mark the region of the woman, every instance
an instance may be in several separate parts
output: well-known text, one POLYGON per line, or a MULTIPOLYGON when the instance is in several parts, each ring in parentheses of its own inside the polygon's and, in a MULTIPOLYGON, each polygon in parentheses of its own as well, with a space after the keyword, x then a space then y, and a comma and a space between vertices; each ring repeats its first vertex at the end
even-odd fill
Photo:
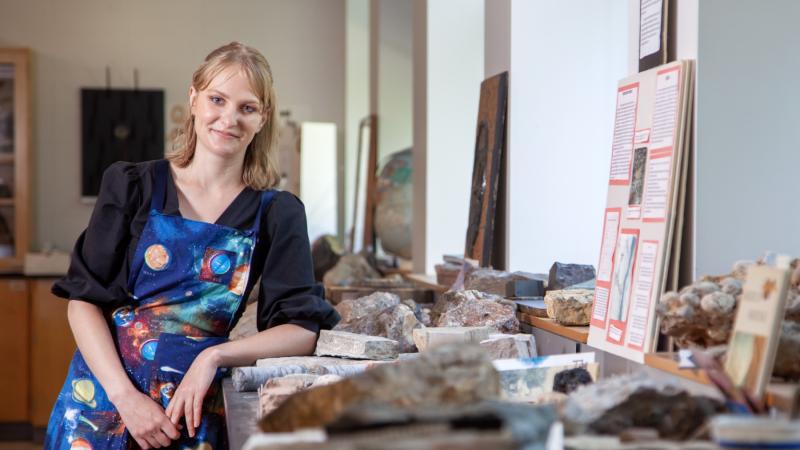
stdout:
POLYGON ((76 243, 68 275, 52 287, 55 295, 70 299, 68 317, 78 348, 49 421, 45 449, 115 449, 139 446, 144 449, 161 447, 218 449, 227 447, 219 379, 221 368, 249 364, 260 358, 313 353, 318 330, 334 326, 339 316, 323 299, 313 277, 304 208, 292 194, 270 190, 279 180, 275 162, 275 97, 269 64, 258 51, 235 42, 212 51, 194 74, 189 94, 190 116, 168 159, 137 164, 115 163, 106 171, 90 223, 76 243), (258 278, 261 273, 256 335, 235 342, 225 340, 244 309, 246 299, 258 278))

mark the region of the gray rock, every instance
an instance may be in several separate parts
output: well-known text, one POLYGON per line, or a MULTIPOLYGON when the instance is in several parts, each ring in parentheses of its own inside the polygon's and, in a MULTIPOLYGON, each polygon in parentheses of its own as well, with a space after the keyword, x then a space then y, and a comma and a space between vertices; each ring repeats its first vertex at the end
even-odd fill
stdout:
POLYGON ((436 347, 444 345, 461 344, 477 344, 484 340, 488 339, 490 334, 496 331, 491 327, 430 327, 426 328, 420 328, 413 331, 413 339, 417 348, 420 352, 429 350, 436 347))
POLYGON ((424 326, 418 319, 414 311, 410 305, 414 305, 422 317, 423 310, 412 300, 405 300, 401 303, 398 295, 382 292, 376 292, 371 295, 351 300, 344 300, 335 306, 341 317, 340 321, 333 329, 337 331, 343 331, 372 336, 379 336, 398 341, 401 352, 412 352, 416 351, 412 335, 413 330, 424 326))
POLYGON ((573 285, 587 281, 596 277, 593 265, 571 264, 556 262, 551 267, 549 273, 548 286, 548 290, 561 290, 573 285))
POLYGON ((489 338, 480 342, 481 347, 484 348, 493 360, 502 359, 512 359, 537 357, 535 340, 533 336, 528 334, 517 334, 513 335, 503 334, 491 334, 489 338))
POLYGON ((369 336, 341 331, 326 330, 322 330, 317 341, 315 355, 320 356, 334 356, 358 359, 372 359, 376 360, 387 359, 397 359, 399 352, 399 345, 397 341, 375 336, 369 336))
POLYGON ((465 281, 464 290, 477 290, 483 292, 500 296, 506 295, 506 286, 509 282, 517 280, 530 280, 527 275, 520 273, 512 273, 485 268, 479 268, 468 274, 465 281))

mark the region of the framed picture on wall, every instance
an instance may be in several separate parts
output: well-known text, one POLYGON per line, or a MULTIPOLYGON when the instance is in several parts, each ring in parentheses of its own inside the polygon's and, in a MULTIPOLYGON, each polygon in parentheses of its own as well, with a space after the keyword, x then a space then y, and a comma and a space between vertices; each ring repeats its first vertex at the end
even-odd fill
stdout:
POLYGON ((25 253, 28 249, 29 211, 29 162, 31 135, 31 127, 29 53, 27 49, 12 49, 0 48, 0 272, 21 272, 25 253))

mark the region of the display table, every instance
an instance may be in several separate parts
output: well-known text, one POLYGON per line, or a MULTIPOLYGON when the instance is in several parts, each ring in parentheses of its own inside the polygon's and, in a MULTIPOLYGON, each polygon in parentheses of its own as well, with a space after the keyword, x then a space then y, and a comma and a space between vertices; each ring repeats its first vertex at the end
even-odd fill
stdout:
POLYGON ((229 448, 233 450, 238 450, 242 448, 250 435, 259 432, 257 425, 257 413, 259 402, 258 393, 254 391, 250 392, 237 392, 234 388, 230 377, 223 379, 222 385, 228 436, 229 448))

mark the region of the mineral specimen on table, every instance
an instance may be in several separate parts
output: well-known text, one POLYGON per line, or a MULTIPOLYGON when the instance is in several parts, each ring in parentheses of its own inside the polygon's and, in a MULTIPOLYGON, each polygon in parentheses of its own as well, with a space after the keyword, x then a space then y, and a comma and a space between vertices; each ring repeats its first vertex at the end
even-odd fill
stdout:
POLYGON ((778 345, 775 362, 773 368, 773 375, 795 381, 800 380, 800 323, 794 322, 784 321, 782 325, 782 333, 778 345))
POLYGON ((531 315, 535 317, 549 318, 543 296, 524 300, 514 300, 518 311, 525 314, 531 315))
POLYGON ((570 395, 563 412, 564 425, 572 434, 590 431, 603 434, 617 434, 626 429, 634 427, 656 428, 662 438, 686 439, 702 426, 709 417, 723 410, 721 403, 706 397, 692 397, 681 389, 656 381, 642 372, 635 374, 608 378, 579 388, 570 395))
POLYGON ((574 326, 583 326, 588 325, 590 321, 594 296, 594 291, 581 289, 582 290, 570 290, 548 291, 545 296, 544 300, 547 310, 548 316, 563 325, 574 326))
POLYGON ((420 352, 432 349, 439 346, 451 344, 477 344, 484 340, 488 339, 490 335, 496 331, 491 327, 429 327, 427 328, 420 328, 413 331, 413 339, 416 346, 420 352))
POLYGON ((435 326, 440 327, 489 326, 493 327, 498 331, 506 333, 517 333, 519 329, 519 322, 516 316, 516 306, 513 301, 506 300, 501 297, 474 290, 465 291, 449 291, 441 294, 432 311, 432 321, 435 326))
POLYGON ((307 356, 299 357, 285 357, 267 358, 258 360, 255 367, 237 367, 232 369, 232 383, 237 392, 255 391, 267 381, 273 378, 277 378, 292 374, 300 374, 307 373, 320 375, 327 374, 346 376, 362 372, 377 365, 392 362, 390 361, 375 361, 355 360, 329 357, 307 356))
POLYGON ((434 265, 434 268, 436 272, 436 283, 442 286, 451 287, 455 282, 462 268, 465 267, 468 272, 475 269, 471 265, 467 265, 444 262, 446 263, 434 265))
POLYGON ((566 394, 570 394, 579 387, 593 382, 591 375, 585 368, 572 368, 560 372, 555 375, 553 386, 553 391, 566 394))
POLYGON ((401 408, 432 407, 447 405, 465 405, 485 400, 496 399, 499 395, 499 379, 498 374, 483 350, 476 346, 463 345, 441 346, 421 354, 415 359, 376 367, 368 371, 344 379, 336 383, 296 393, 269 415, 261 419, 260 426, 263 431, 276 432, 323 426, 337 418, 348 406, 365 401, 390 404, 401 408))
POLYGON ((538 356, 534 336, 529 334, 517 334, 513 335, 503 334, 491 334, 488 339, 480 341, 480 345, 484 348, 493 360, 500 359, 529 358, 538 356))
POLYGON ((291 395, 302 390, 306 389, 312 385, 319 376, 311 374, 294 374, 283 377, 270 379, 263 384, 258 390, 259 406, 257 417, 259 418, 264 416, 276 408, 291 395))
POLYGON ((506 286, 508 282, 518 280, 528 280, 532 279, 530 274, 526 274, 521 272, 516 272, 512 273, 485 268, 481 268, 473 271, 466 276, 464 290, 476 290, 487 293, 502 296, 506 295, 506 286))
POLYGON ((573 285, 590 280, 595 278, 595 270, 592 265, 574 264, 568 264, 556 262, 550 268, 548 282, 548 290, 561 290, 573 285))
POLYGON ((315 355, 320 356, 334 356, 358 359, 369 359, 373 360, 390 359, 397 359, 399 351, 399 345, 397 341, 377 336, 371 336, 341 331, 325 330, 321 330, 317 342, 315 351, 315 355))
POLYGON ((348 254, 342 256, 334 267, 324 274, 323 281, 326 286, 351 286, 355 285, 361 281, 370 278, 378 278, 381 276, 367 261, 363 256, 356 254, 348 254))
POLYGON ((311 246, 311 252, 314 270, 314 274, 316 281, 321 282, 325 274, 336 265, 344 253, 344 249, 336 237, 331 235, 323 235, 316 239, 311 246))
MULTIPOLYGON (((379 336, 397 341, 400 345, 400 352, 412 352, 416 351, 412 335, 412 330, 425 327, 418 319, 410 304, 419 307, 411 300, 407 300, 401 303, 398 296, 390 293, 377 292, 368 296, 350 300, 345 300, 336 305, 336 309, 342 318, 334 330, 374 336, 379 336)), ((421 308, 419 309, 422 316, 421 308)))
POLYGON ((544 281, 535 279, 533 280, 515 280, 509 281, 506 285, 505 295, 507 298, 528 297, 540 297, 544 295, 544 281))

